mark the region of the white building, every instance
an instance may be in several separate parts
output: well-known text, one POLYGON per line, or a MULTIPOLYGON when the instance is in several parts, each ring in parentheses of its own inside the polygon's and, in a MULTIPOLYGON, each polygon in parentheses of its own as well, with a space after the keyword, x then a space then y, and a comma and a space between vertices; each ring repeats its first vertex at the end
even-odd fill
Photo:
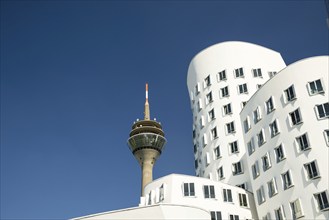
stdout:
POLYGON ((76 218, 73 220, 148 219, 209 219, 214 220, 281 219, 329 219, 328 171, 329 147, 329 104, 328 100, 329 86, 329 56, 324 56, 305 59, 292 64, 287 67, 279 53, 257 45, 241 42, 224 42, 210 47, 202 51, 193 58, 189 67, 187 81, 193 115, 193 138, 195 157, 195 168, 197 177, 173 174, 154 180, 145 186, 138 207, 119 210, 76 218))
POLYGON ((244 129, 244 139, 248 147, 247 161, 248 167, 246 171, 250 173, 252 186, 257 206, 259 217, 267 217, 267 219, 279 219, 283 217, 290 219, 300 218, 309 219, 329 219, 328 188, 328 183, 329 129, 328 119, 329 115, 328 90, 329 82, 328 75, 329 61, 328 56, 322 56, 305 59, 292 64, 281 71, 252 96, 240 114, 240 120, 244 129))
POLYGON ((193 58, 189 66, 187 80, 187 84, 190 96, 193 115, 193 140, 194 146, 196 175, 224 182, 233 185, 239 185, 248 190, 252 190, 249 180, 251 179, 245 170, 247 166, 245 158, 246 148, 243 138, 243 134, 239 114, 244 105, 255 92, 272 76, 286 66, 280 54, 274 51, 254 44, 242 42, 224 42, 212 46, 202 51, 193 58))
POLYGON ((328 171, 329 147, 328 137, 329 133, 328 73, 329 63, 328 56, 310 58, 297 62, 286 67, 281 57, 278 53, 262 47, 248 43, 238 42, 226 42, 211 46, 198 54, 193 58, 189 67, 187 82, 193 115, 193 138, 195 157, 195 169, 197 175, 245 188, 254 193, 258 218, 269 219, 329 219, 328 171))

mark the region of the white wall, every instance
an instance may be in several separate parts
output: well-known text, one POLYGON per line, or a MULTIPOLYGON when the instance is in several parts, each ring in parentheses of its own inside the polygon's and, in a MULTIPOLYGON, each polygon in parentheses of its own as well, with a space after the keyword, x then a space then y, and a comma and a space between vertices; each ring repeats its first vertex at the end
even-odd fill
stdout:
POLYGON ((255 151, 252 155, 247 156, 248 170, 251 173, 251 166, 258 160, 261 175, 254 180, 251 176, 258 213, 260 218, 270 213, 271 217, 275 219, 274 210, 282 205, 285 211, 285 214, 288 219, 292 218, 290 203, 297 199, 301 201, 303 213, 305 219, 329 219, 329 215, 328 211, 319 211, 313 194, 327 190, 328 193, 328 169, 329 165, 328 161, 329 149, 324 136, 324 130, 329 128, 328 118, 318 120, 315 108, 316 105, 328 102, 329 85, 328 75, 329 61, 328 56, 322 56, 302 60, 290 65, 279 73, 265 84, 249 101, 241 113, 241 123, 248 115, 251 120, 251 129, 244 136, 245 142, 248 142, 253 136, 257 141, 257 135, 261 129, 264 129, 266 139, 266 143, 259 147, 256 141, 255 151), (321 177, 313 180, 308 179, 304 165, 316 159, 321 177), (309 95, 307 83, 321 78, 324 85, 325 93, 314 95, 309 95), (305 151, 300 150, 295 138, 307 132, 311 148, 305 151), (294 186, 284 191, 281 174, 288 170, 290 170, 294 186), (289 113, 293 111, 299 107, 302 117, 302 123, 295 126, 291 125, 289 113), (276 179, 278 194, 270 198, 268 194, 267 182, 272 178, 276 179), (280 162, 276 162, 275 148, 281 144, 283 145, 286 158, 280 162), (285 90, 293 84, 296 95, 296 99, 290 102, 286 100, 285 90), (256 192, 262 185, 265 190, 266 201, 259 205, 256 196, 256 192), (262 163, 262 157, 269 152, 272 167, 263 172, 262 163), (262 112, 262 119, 255 125, 252 119, 252 113, 258 105, 262 112), (274 120, 277 120, 280 133, 272 138, 271 136, 269 126, 274 120), (275 110, 270 113, 266 112, 265 102, 272 96, 275 104, 275 110))
MULTIPOLYGON (((191 101, 191 107, 193 115, 193 127, 197 136, 192 140, 197 146, 198 151, 194 155, 199 164, 196 173, 198 176, 210 178, 234 185, 241 184, 249 181, 248 173, 245 172, 239 175, 232 175, 232 164, 241 161, 246 168, 243 158, 245 154, 245 149, 239 115, 242 108, 242 102, 249 100, 252 94, 257 91, 257 84, 264 84, 269 78, 268 71, 278 71, 284 68, 285 64, 279 53, 274 51, 254 44, 242 42, 224 42, 212 46, 202 51, 193 58, 189 66, 187 79, 187 83, 191 101), (228 143, 238 141, 239 149, 239 153, 231 153, 228 143), (226 98, 220 98, 220 89, 226 86, 229 87, 230 96, 226 98), (236 129, 235 134, 227 134, 226 124, 233 121, 236 129), (247 83, 248 90, 248 94, 238 94, 238 85, 247 83), (238 79, 234 75, 234 69, 242 67, 244 72, 244 77, 238 79), (226 115, 223 114, 223 106, 231 102, 232 114, 226 115), (226 69, 227 80, 218 81, 218 72, 226 69), (217 159, 214 155, 214 148, 220 145, 222 158, 217 159), (218 179, 217 169, 223 165, 225 179, 218 179), (253 77, 252 69, 261 68, 262 72, 262 77, 253 77), (206 102, 206 96, 211 90, 214 101, 208 104, 206 102), (211 130, 215 127, 217 128, 218 138, 212 140, 211 130), (215 119, 211 121, 208 118, 208 113, 212 108, 215 112, 215 119), (212 85, 204 87, 204 80, 209 74, 212 85), (204 127, 200 127, 200 119, 204 117, 205 123, 204 127), (200 92, 198 95, 195 88, 198 83, 200 86, 200 92), (202 102, 202 109, 198 112, 198 102, 202 102), (204 147, 202 143, 205 136, 208 144, 204 147), (206 162, 207 153, 210 160, 208 165, 206 162)), ((247 190, 252 190, 249 185, 247 190)))

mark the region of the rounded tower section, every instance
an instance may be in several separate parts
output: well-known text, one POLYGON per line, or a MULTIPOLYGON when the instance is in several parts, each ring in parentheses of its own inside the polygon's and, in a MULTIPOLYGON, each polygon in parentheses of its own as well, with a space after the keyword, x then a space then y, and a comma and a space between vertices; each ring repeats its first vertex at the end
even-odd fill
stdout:
POLYGON ((150 120, 150 112, 148 100, 148 84, 146 84, 146 98, 144 116, 144 120, 138 121, 133 123, 132 129, 129 136, 128 143, 130 149, 133 154, 140 165, 142 170, 142 174, 141 195, 143 195, 143 191, 145 186, 153 180, 153 167, 157 159, 161 154, 163 149, 166 142, 162 128, 161 124, 154 120, 150 120))
POLYGON ((248 170, 250 176, 259 218, 268 219, 329 219, 328 169, 329 141, 329 99, 328 92, 329 56, 320 56, 305 59, 292 64, 281 71, 264 85, 248 102, 240 115, 240 120, 244 129, 244 138, 248 148, 247 156, 248 170))
POLYGON ((224 42, 212 46, 202 51, 193 58, 189 66, 187 79, 187 83, 193 116, 193 140, 195 156, 195 165, 196 175, 224 182, 233 185, 238 185, 251 191, 248 174, 245 170, 248 166, 243 159, 245 156, 245 146, 239 114, 241 110, 252 95, 271 77, 286 66, 280 54, 272 50, 254 44, 242 42, 224 42))

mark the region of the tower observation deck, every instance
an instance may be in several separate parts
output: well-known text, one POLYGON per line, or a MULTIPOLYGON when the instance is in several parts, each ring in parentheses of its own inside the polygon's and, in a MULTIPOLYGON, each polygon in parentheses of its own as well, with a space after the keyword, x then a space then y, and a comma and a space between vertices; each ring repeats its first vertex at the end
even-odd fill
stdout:
POLYGON ((163 149, 166 142, 162 128, 161 124, 159 122, 150 119, 150 111, 148 99, 148 84, 146 84, 146 97, 144 115, 144 120, 141 120, 134 123, 128 139, 128 144, 131 151, 139 163, 141 167, 142 171, 142 176, 141 195, 143 195, 143 191, 145 186, 153 180, 153 167, 157 159, 161 154, 163 149))

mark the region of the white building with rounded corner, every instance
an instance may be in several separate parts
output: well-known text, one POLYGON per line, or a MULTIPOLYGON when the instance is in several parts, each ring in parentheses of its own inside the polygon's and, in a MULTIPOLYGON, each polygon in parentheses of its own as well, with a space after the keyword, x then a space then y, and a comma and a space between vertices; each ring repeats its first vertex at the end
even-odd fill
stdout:
POLYGON ((247 162, 259 217, 266 219, 329 219, 328 189, 329 145, 329 95, 329 81, 328 77, 329 56, 320 56, 301 60, 290 65, 284 69, 262 86, 249 100, 240 114, 241 125, 244 129, 244 139, 247 144, 247 162))
POLYGON ((191 102, 191 107, 193 114, 193 140, 195 156, 195 165, 196 175, 223 182, 233 185, 237 185, 248 190, 252 190, 249 180, 248 172, 244 171, 247 167, 245 158, 246 148, 243 139, 243 133, 240 121, 239 113, 245 104, 254 93, 271 77, 286 66, 281 56, 278 52, 250 43, 233 41, 216 44, 198 53, 192 60, 188 69, 187 84, 191 102))

